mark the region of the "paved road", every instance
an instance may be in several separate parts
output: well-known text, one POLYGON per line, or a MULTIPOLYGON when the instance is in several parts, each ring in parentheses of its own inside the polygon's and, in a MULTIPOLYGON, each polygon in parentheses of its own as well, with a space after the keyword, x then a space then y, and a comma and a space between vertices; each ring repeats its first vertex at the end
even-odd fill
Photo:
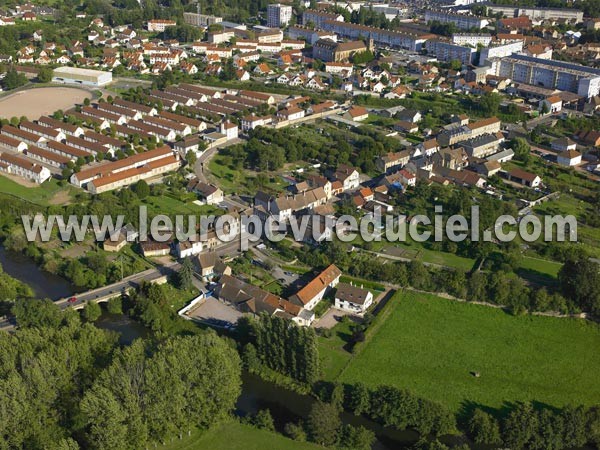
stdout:
POLYGON ((240 138, 234 139, 213 147, 204 151, 197 160, 194 169, 196 175, 201 182, 209 183, 205 175, 209 172, 208 166, 210 161, 218 151, 221 148, 223 148, 243 142, 244 141, 240 138))
POLYGON ((113 284, 83 293, 75 295, 76 301, 70 304, 67 298, 54 302, 63 309, 69 306, 77 306, 96 299, 106 297, 113 294, 117 296, 131 288, 138 286, 142 281, 151 282, 178 269, 179 263, 172 263, 172 264, 151 269, 133 275, 113 284))

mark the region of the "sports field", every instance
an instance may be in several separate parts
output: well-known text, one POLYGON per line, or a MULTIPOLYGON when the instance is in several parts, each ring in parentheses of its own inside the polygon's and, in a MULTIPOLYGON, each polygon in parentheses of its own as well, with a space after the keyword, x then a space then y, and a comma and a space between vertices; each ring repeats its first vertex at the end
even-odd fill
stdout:
MULTIPOLYGON (((457 411, 464 402, 473 402, 497 408, 508 402, 523 400, 534 400, 558 407, 569 403, 590 405, 600 403, 600 386, 597 381, 600 370, 600 326, 582 320, 529 316, 514 317, 498 309, 444 300, 432 295, 401 291, 393 299, 390 314, 360 350, 353 356, 341 374, 332 376, 344 382, 363 382, 371 386, 387 384, 410 389, 418 394, 443 403, 457 411)), ((350 357, 341 358, 342 353, 329 347, 336 341, 333 337, 328 349, 321 340, 321 348, 329 364, 325 365, 326 370, 337 372, 350 357)))
POLYGON ((175 439, 173 443, 157 447, 157 449, 168 450, 261 450, 267 449, 308 450, 315 450, 323 447, 313 444, 305 442, 300 442, 289 439, 280 434, 258 429, 235 422, 229 422, 224 424, 214 427, 207 431, 198 431, 193 433, 191 437, 186 437, 181 440, 175 439))
POLYGON ((84 99, 93 97, 91 93, 83 89, 64 87, 44 87, 19 91, 0 99, 0 118, 26 117, 30 120, 34 120, 43 115, 49 115, 60 109, 65 110, 72 108, 77 103, 83 103, 84 99))

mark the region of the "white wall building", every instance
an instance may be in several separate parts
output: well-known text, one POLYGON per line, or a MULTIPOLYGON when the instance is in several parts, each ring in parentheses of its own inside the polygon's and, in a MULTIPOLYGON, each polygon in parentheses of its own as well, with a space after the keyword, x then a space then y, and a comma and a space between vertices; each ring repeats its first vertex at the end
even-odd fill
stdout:
POLYGON ((573 92, 585 98, 589 98, 600 95, 600 69, 562 61, 541 59, 523 55, 514 54, 509 57, 501 58, 497 68, 497 75, 509 78, 518 83, 524 83, 551 89, 556 89, 573 92))
POLYGON ((177 25, 176 21, 172 20, 157 19, 155 20, 149 20, 147 24, 147 27, 148 31, 153 32, 164 32, 167 27, 171 27, 177 25))
POLYGON ((59 67, 54 69, 53 78, 53 82, 59 83, 80 85, 93 86, 97 87, 106 85, 112 83, 112 72, 107 72, 95 70, 72 67, 59 67))
POLYGON ((0 171, 10 174, 16 175, 33 181, 36 183, 40 184, 49 179, 51 176, 50 170, 34 162, 27 158, 17 155, 2 153, 0 156, 0 171))
POLYGON ((283 5, 278 3, 268 5, 267 10, 267 26, 270 28, 277 28, 284 27, 288 25, 292 17, 292 7, 288 5, 283 5))
POLYGON ((452 37, 452 43, 459 45, 467 45, 475 47, 479 45, 486 47, 491 43, 492 39, 491 34, 479 33, 455 33, 452 37))
POLYGON ((486 65, 486 61, 497 58, 503 58, 522 51, 523 49, 523 41, 519 40, 501 45, 492 46, 481 49, 479 63, 478 65, 481 66, 486 65))
POLYGON ((373 302, 373 295, 370 291, 345 283, 338 283, 337 290, 335 296, 335 308, 360 314, 366 312, 373 302))

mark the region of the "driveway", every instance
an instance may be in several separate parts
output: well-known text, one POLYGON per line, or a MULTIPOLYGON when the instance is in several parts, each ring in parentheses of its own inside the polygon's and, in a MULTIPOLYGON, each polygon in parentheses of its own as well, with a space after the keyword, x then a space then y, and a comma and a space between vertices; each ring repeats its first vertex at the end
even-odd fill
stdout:
POLYGON ((213 297, 208 297, 206 301, 189 313, 188 316, 194 319, 206 322, 217 321, 224 321, 233 324, 235 324, 240 317, 242 317, 242 313, 241 313, 232 307, 226 305, 213 297))
POLYGON ((279 267, 274 267, 271 272, 273 276, 280 282, 288 286, 293 285, 298 280, 299 276, 294 273, 285 271, 279 267))
POLYGON ((332 307, 319 319, 312 323, 312 328, 323 328, 330 329, 340 322, 338 321, 344 316, 352 316, 353 314, 352 312, 336 309, 332 307))

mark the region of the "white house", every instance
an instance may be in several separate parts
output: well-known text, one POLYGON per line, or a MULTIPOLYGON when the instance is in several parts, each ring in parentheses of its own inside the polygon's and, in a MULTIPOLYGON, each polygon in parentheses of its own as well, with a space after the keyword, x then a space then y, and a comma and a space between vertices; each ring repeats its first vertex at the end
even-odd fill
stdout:
POLYGON ((225 121, 221 123, 220 132, 227 137, 227 140, 235 139, 238 138, 238 126, 235 124, 229 121, 225 121))
POLYGON ((398 174, 399 179, 403 185, 408 186, 413 186, 413 188, 416 184, 416 175, 404 169, 401 169, 398 174))
POLYGON ((576 150, 570 149, 572 150, 566 150, 557 155, 557 164, 565 166, 575 166, 581 163, 582 159, 582 154, 576 150))
POLYGON ((347 283, 339 283, 335 295, 335 308, 351 312, 362 314, 373 304, 373 294, 369 291, 347 283))
POLYGON ((357 106, 352 106, 354 107, 350 108, 344 116, 346 118, 357 122, 367 120, 369 115, 367 109, 363 107, 357 106))
POLYGON ((576 150, 576 143, 567 137, 562 137, 564 138, 559 138, 552 141, 551 145, 551 149, 558 152, 563 152, 569 150, 576 150))
POLYGON ((203 249, 203 245, 201 241, 192 241, 194 242, 186 241, 176 243, 175 249, 177 257, 181 259, 189 257, 201 253, 202 249, 203 249))
POLYGON ((360 180, 360 174, 356 168, 347 165, 339 165, 333 176, 337 180, 342 183, 343 191, 355 189, 359 188, 360 180))
POLYGON ((562 107, 562 102, 561 98, 555 95, 547 98, 541 101, 540 102, 540 110, 542 110, 545 105, 549 113, 555 113, 561 111, 562 107))

